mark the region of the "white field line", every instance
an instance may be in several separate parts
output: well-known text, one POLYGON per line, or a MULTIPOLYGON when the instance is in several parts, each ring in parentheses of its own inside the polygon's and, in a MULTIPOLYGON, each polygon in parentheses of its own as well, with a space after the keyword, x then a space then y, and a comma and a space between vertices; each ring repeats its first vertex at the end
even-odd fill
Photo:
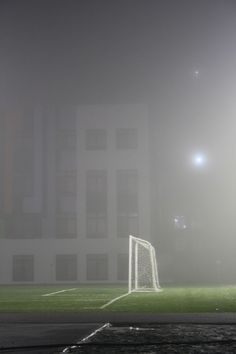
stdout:
POLYGON ((77 288, 72 288, 70 289, 66 289, 55 292, 50 293, 46 294, 42 294, 42 296, 51 296, 56 294, 65 292, 70 291, 77 290, 77 288))
POLYGON ((70 353, 70 349, 74 349, 78 348, 80 343, 83 343, 87 341, 92 337, 94 336, 101 331, 106 328, 110 326, 110 323, 107 323, 97 329, 87 336, 83 338, 83 339, 76 343, 78 344, 75 346, 68 347, 63 350, 62 353, 70 353))
POLYGON ((115 302, 122 298, 123 298, 129 295, 131 293, 127 292, 129 293, 126 293, 111 300, 105 304, 100 307, 100 309, 103 309, 115 302))
POLYGON ((97 334, 97 333, 101 331, 107 327, 111 326, 110 325, 110 323, 105 323, 105 324, 94 331, 89 335, 84 338, 80 341, 79 340, 78 344, 81 343, 85 342, 86 341, 97 334))

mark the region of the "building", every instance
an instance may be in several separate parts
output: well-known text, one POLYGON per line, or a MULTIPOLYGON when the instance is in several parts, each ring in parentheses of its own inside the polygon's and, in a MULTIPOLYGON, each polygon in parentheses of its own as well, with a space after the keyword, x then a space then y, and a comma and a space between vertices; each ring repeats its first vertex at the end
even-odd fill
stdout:
POLYGON ((122 105, 67 106, 5 109, 1 115, 0 165, 0 283, 48 283, 67 282, 86 283, 91 282, 114 283, 127 281, 128 271, 128 234, 142 235, 146 239, 150 238, 150 200, 149 123, 147 106, 141 104, 122 105))

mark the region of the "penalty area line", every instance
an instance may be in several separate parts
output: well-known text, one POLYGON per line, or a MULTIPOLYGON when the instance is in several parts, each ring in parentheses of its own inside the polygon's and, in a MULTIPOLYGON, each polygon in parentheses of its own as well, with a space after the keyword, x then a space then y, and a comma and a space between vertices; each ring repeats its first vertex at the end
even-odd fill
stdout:
POLYGON ((128 292, 111 300, 105 304, 100 307, 100 309, 103 309, 115 302, 121 299, 122 298, 123 298, 129 295, 130 293, 128 292))
POLYGON ((49 296, 65 292, 70 291, 77 290, 77 288, 73 288, 69 289, 66 289, 55 292, 50 293, 46 294, 42 294, 41 296, 49 296))

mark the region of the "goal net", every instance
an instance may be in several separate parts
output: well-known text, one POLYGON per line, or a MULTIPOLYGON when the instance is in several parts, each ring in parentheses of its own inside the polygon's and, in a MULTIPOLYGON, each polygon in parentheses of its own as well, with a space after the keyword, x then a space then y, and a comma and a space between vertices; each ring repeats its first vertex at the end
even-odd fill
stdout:
POLYGON ((158 271, 155 250, 151 243, 145 240, 130 235, 129 240, 129 292, 140 291, 160 291, 160 288, 158 276, 158 271))

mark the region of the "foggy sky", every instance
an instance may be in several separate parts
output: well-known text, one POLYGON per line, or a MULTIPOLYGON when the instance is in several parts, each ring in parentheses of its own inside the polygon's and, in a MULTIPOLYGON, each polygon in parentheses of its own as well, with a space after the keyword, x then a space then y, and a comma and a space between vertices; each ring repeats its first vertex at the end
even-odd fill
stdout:
POLYGON ((202 95, 213 102, 223 93, 226 100, 230 99, 235 88, 236 54, 235 42, 236 20, 236 5, 234 0, 180 0, 176 1, 140 0, 88 0, 84 1, 40 0, 0 0, 0 66, 1 78, 0 83, 1 103, 20 102, 31 102, 35 103, 63 101, 77 103, 111 103, 160 101, 169 103, 179 99, 181 105, 188 100, 188 91, 194 84, 202 95), (194 70, 199 70, 199 79, 194 78, 194 70))

